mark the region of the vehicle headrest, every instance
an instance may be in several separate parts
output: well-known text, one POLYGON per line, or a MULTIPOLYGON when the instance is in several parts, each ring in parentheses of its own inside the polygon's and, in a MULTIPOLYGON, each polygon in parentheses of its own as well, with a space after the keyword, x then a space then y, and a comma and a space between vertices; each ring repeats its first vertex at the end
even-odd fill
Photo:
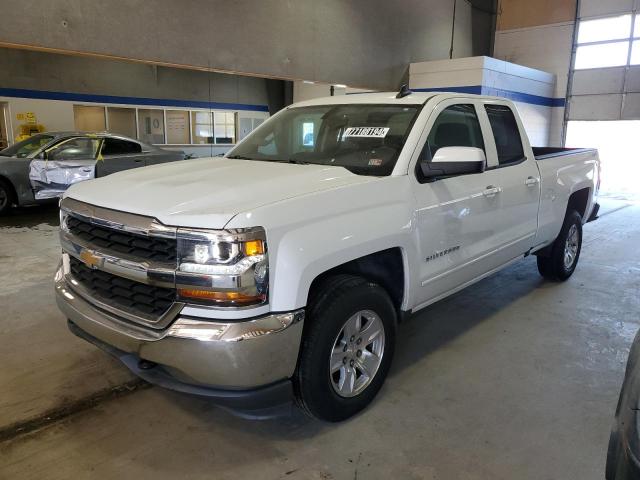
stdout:
POLYGON ((466 146, 471 145, 471 137, 468 129, 466 125, 459 123, 448 122, 450 123, 440 123, 436 129, 434 141, 438 147, 457 146, 466 146))

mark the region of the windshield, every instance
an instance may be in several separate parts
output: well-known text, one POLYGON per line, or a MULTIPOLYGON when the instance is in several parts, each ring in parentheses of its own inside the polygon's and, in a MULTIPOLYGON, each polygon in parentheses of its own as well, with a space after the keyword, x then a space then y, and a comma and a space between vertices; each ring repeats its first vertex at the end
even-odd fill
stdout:
POLYGON ((357 174, 377 176, 390 175, 419 110, 419 105, 386 105, 351 104, 347 105, 331 105, 291 108, 268 120, 231 151, 227 158, 338 166, 342 166, 357 174))
POLYGON ((37 134, 13 145, 1 151, 0 150, 0 155, 5 156, 9 156, 23 158, 28 156, 50 142, 54 137, 50 135, 37 134))

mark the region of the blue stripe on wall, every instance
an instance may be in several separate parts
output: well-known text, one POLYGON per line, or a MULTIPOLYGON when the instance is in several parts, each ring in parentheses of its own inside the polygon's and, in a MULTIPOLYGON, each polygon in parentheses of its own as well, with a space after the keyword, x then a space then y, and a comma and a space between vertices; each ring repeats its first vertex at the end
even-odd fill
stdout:
POLYGON ((565 98, 560 98, 546 97, 520 92, 484 86, 478 85, 473 86, 448 87, 428 88, 412 88, 411 91, 422 92, 431 92, 438 91, 488 95, 501 97, 509 99, 515 102, 519 102, 548 107, 561 107, 565 106, 565 98))
POLYGON ((0 88, 0 96, 52 100, 57 100, 81 102, 154 106, 192 108, 213 109, 221 109, 268 112, 268 106, 264 105, 254 105, 248 104, 215 102, 149 98, 143 97, 132 97, 58 92, 8 88, 0 88))

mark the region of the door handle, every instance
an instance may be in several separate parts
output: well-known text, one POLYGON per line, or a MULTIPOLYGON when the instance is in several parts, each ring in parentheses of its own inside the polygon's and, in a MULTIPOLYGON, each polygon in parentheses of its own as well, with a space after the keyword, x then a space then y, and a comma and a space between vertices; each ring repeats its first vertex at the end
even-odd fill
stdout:
POLYGON ((539 179, 535 177, 531 176, 529 176, 525 181, 525 185, 528 187, 532 187, 538 184, 539 183, 539 179))
POLYGON ((499 193, 500 193, 502 189, 500 187, 496 187, 492 185, 490 185, 486 187, 486 188, 482 193, 485 197, 489 198, 493 197, 499 193))

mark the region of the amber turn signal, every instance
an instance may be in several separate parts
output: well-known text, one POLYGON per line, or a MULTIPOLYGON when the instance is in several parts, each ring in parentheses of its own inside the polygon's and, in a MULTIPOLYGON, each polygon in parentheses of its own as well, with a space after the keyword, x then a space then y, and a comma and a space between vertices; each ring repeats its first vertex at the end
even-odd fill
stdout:
POLYGON ((223 291, 213 291, 197 289, 177 289, 181 298, 189 298, 201 300, 209 300, 214 302, 229 303, 237 303, 244 304, 261 302, 265 299, 263 295, 246 295, 242 293, 230 291, 229 292, 223 291))
POLYGON ((246 256, 252 256, 264 254, 264 245, 262 240, 252 240, 244 242, 244 252, 246 256))

